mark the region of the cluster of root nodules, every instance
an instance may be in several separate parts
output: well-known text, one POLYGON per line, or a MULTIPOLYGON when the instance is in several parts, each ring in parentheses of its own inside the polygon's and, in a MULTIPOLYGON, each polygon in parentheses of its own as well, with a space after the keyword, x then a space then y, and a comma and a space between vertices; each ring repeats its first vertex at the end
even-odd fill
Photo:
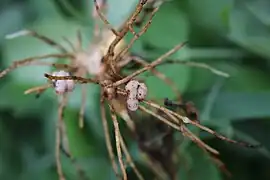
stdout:
POLYGON ((136 111, 138 109, 139 105, 139 101, 143 101, 146 97, 147 93, 147 86, 143 83, 139 83, 139 82, 135 80, 131 80, 126 84, 125 89, 127 93, 127 99, 126 104, 127 102, 127 108, 132 111, 136 111))
MULTIPOLYGON (((114 28, 108 21, 105 15, 107 9, 109 8, 104 0, 93 0, 94 6, 93 20, 95 23, 94 40, 86 50, 82 48, 82 41, 80 32, 77 33, 77 39, 75 43, 70 42, 67 38, 63 38, 71 48, 71 51, 67 50, 64 46, 49 38, 29 30, 24 30, 6 37, 10 39, 22 36, 32 36, 58 49, 61 53, 51 54, 47 54, 28 58, 14 62, 11 66, 0 72, 0 78, 6 75, 10 72, 18 68, 26 66, 38 65, 54 67, 57 71, 50 73, 45 73, 45 77, 50 81, 46 84, 26 90, 24 94, 35 93, 39 95, 49 88, 53 88, 59 97, 58 122, 58 127, 63 123, 63 112, 68 100, 68 94, 74 90, 76 84, 81 84, 82 88, 81 97, 81 106, 79 114, 79 126, 83 128, 85 103, 87 95, 87 84, 98 84, 101 88, 100 98, 101 112, 101 118, 104 129, 106 144, 114 172, 118 178, 126 180, 128 177, 126 170, 127 165, 131 167, 140 180, 145 179, 134 163, 119 129, 117 114, 128 124, 130 131, 135 132, 135 128, 134 122, 130 116, 130 112, 138 111, 143 112, 154 119, 175 130, 180 132, 185 136, 189 138, 206 152, 212 155, 218 155, 219 152, 205 143, 188 129, 186 125, 191 124, 213 135, 222 140, 242 146, 254 148, 259 147, 259 145, 252 145, 248 143, 232 140, 202 125, 198 119, 198 114, 195 107, 192 103, 174 102, 168 99, 161 105, 147 99, 148 89, 147 85, 136 79, 137 76, 148 71, 168 85, 174 92, 176 97, 181 98, 181 94, 174 82, 156 69, 157 66, 170 65, 183 65, 206 69, 217 75, 225 77, 229 77, 229 75, 206 64, 194 62, 181 61, 167 58, 183 47, 186 43, 180 43, 164 54, 150 63, 146 61, 141 57, 131 56, 130 49, 135 41, 139 39, 147 30, 150 26, 155 14, 163 3, 163 0, 139 0, 134 10, 121 26, 114 28), (113 122, 115 140, 117 162, 116 162, 109 134, 108 123, 106 118, 105 109, 105 104, 109 105, 111 118, 113 122), (136 63, 142 67, 128 75, 122 75, 122 69, 131 62, 136 63), (66 59, 69 63, 55 63, 41 61, 49 58, 66 59), (131 41, 126 43, 123 39, 130 31, 133 35, 131 41), (172 111, 168 106, 176 107, 179 110, 172 111), (119 163, 121 174, 119 171, 118 165, 119 163), (140 30, 136 32, 135 27, 140 30), (122 161, 125 156, 126 161, 122 161), (93 77, 88 78, 89 75, 93 77)), ((61 180, 65 180, 65 174, 62 170, 59 149, 63 132, 60 128, 56 129, 56 151, 57 171, 61 180)), ((214 162, 220 165, 215 158, 214 162)))

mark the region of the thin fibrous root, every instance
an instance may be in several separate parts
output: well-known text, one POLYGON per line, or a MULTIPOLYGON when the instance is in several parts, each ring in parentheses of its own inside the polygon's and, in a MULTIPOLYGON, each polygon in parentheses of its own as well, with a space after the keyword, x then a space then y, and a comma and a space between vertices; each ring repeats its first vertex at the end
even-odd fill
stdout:
POLYGON ((132 46, 136 40, 144 34, 148 29, 152 22, 152 20, 154 16, 158 10, 160 8, 155 8, 151 13, 150 17, 146 24, 143 27, 139 33, 134 35, 134 36, 131 40, 129 44, 117 55, 115 59, 117 59, 114 61, 118 62, 120 58, 124 56, 132 46))
POLYGON ((112 84, 111 86, 116 87, 117 87, 122 84, 126 83, 131 80, 131 79, 148 70, 150 70, 158 65, 164 60, 171 55, 183 47, 186 43, 184 43, 186 42, 182 43, 176 46, 172 49, 163 55, 158 58, 154 61, 143 68, 140 69, 136 71, 130 75, 112 84))
POLYGON ((134 23, 142 10, 144 5, 146 4, 147 0, 139 0, 138 5, 137 3, 136 9, 130 17, 128 18, 126 22, 124 22, 122 26, 118 37, 117 35, 116 37, 109 47, 108 50, 107 55, 105 56, 109 56, 113 55, 113 52, 115 47, 128 32, 129 30, 130 25, 134 23))
POLYGON ((238 145, 250 148, 259 148, 263 146, 260 144, 255 144, 257 145, 250 144, 246 142, 233 140, 226 137, 214 131, 213 130, 198 123, 190 120, 189 124, 191 124, 198 127, 199 128, 213 135, 219 139, 229 142, 233 144, 238 144, 238 145))
MULTIPOLYGON (((104 26, 102 25, 104 24, 106 28, 106 23, 107 21, 107 20, 104 14, 105 13, 107 12, 107 0, 96 0, 96 1, 92 10, 92 18, 94 25, 93 38, 93 42, 100 41, 98 40, 101 34, 101 33, 104 29, 103 30, 104 26), (100 21, 100 17, 104 17, 105 21, 101 21, 104 23, 100 24, 99 19, 100 21), (100 12, 104 13, 100 15, 99 14, 100 12), (99 8, 99 11, 97 11, 97 8, 99 8)), ((109 30, 111 26, 108 26, 107 28, 109 28, 109 30)))
POLYGON ((100 99, 101 107, 101 118, 104 131, 106 145, 110 160, 111 161, 113 170, 117 178, 121 180, 121 177, 118 171, 118 169, 117 165, 115 161, 113 150, 110 137, 108 124, 106 116, 105 107, 105 105, 102 97, 102 95, 100 99))
POLYGON ((53 76, 46 73, 45 72, 44 76, 49 79, 52 80, 73 80, 79 83, 83 84, 90 83, 99 84, 99 81, 94 80, 90 78, 84 78, 77 76, 53 76))
POLYGON ((83 169, 74 157, 68 152, 67 151, 63 146, 63 144, 61 144, 60 149, 66 157, 70 159, 72 164, 75 166, 77 174, 79 175, 80 179, 81 180, 90 180, 87 177, 87 176, 84 170, 83 169))
POLYGON ((184 123, 187 124, 191 124, 213 135, 219 139, 235 144, 239 144, 238 145, 250 148, 258 148, 262 146, 261 144, 253 145, 246 142, 238 141, 230 139, 216 132, 209 128, 202 125, 195 121, 193 121, 176 113, 172 111, 168 110, 169 113, 173 115, 179 119, 184 123))
POLYGON ((150 106, 158 109, 168 113, 176 117, 180 120, 185 124, 191 124, 213 135, 219 139, 235 144, 237 144, 241 146, 252 148, 257 148, 261 147, 261 144, 255 145, 250 144, 245 142, 237 141, 230 139, 220 134, 219 134, 211 129, 204 126, 195 121, 193 121, 186 117, 180 115, 168 109, 162 107, 154 103, 147 101, 142 101, 145 103, 150 106))
POLYGON ((46 84, 44 85, 43 85, 31 88, 25 91, 24 94, 36 93, 40 94, 41 93, 47 89, 53 86, 50 84, 46 84))
POLYGON ((232 175, 231 172, 230 172, 222 161, 213 155, 210 156, 211 159, 221 171, 229 177, 229 178, 233 176, 232 175))
POLYGON ((195 135, 187 128, 186 127, 182 121, 180 121, 168 111, 164 111, 165 114, 175 122, 177 122, 177 120, 180 127, 180 130, 184 136, 188 137, 195 143, 204 150, 216 155, 219 155, 219 152, 205 143, 199 138, 195 135))
MULTIPOLYGON (((163 122, 167 124, 178 131, 182 132, 184 136, 186 136, 188 137, 195 143, 199 146, 214 154, 219 155, 219 152, 213 148, 206 144, 194 135, 193 133, 185 131, 186 130, 184 127, 184 129, 171 122, 163 117, 142 106, 139 106, 140 109, 145 112, 155 117, 163 122)), ((163 109, 159 109, 163 112, 168 115, 170 114, 166 112, 168 111, 163 111, 163 109)))
POLYGON ((12 39, 22 36, 28 36, 26 35, 32 36, 38 39, 39 39, 47 44, 51 46, 53 46, 60 50, 60 51, 65 53, 67 52, 65 48, 60 44, 53 40, 47 37, 37 33, 38 32, 27 30, 23 30, 16 32, 12 34, 6 35, 6 39, 12 39))
POLYGON ((121 147, 121 142, 120 140, 122 135, 121 135, 118 122, 116 115, 112 106, 110 105, 109 105, 111 113, 111 115, 114 127, 115 133, 116 148, 117 152, 118 159, 120 166, 121 172, 122 170, 123 180, 127 180, 127 175, 125 165, 123 161, 123 159, 121 147))
POLYGON ((121 146, 125 155, 127 159, 127 163, 128 162, 135 173, 139 180, 144 180, 144 179, 142 175, 137 168, 131 156, 125 143, 121 135, 120 138, 121 146))
POLYGON ((97 0, 94 0, 94 4, 96 9, 96 11, 98 14, 100 18, 108 28, 109 29, 116 35, 114 36, 120 36, 119 32, 118 31, 114 29, 105 16, 101 11, 99 6, 97 2, 97 0))
POLYGON ((63 122, 63 112, 65 107, 67 103, 68 98, 66 94, 64 94, 64 95, 59 98, 61 98, 58 109, 58 119, 56 129, 55 149, 55 154, 57 170, 58 175, 60 180, 65 180, 64 174, 62 169, 61 160, 60 152, 61 140, 61 133, 62 135, 61 125, 63 122))
POLYGON ((146 4, 147 0, 139 0, 139 1, 134 12, 132 14, 123 24, 120 28, 119 35, 117 35, 110 45, 108 49, 107 53, 104 57, 104 58, 110 66, 111 70, 115 73, 116 73, 115 68, 115 64, 116 62, 114 58, 113 59, 114 54, 114 50, 116 46, 124 37, 129 31, 130 26, 134 23, 142 10, 144 5, 146 4))
POLYGON ((164 123, 177 130, 180 131, 180 129, 177 125, 173 123, 161 116, 148 109, 141 105, 139 105, 139 109, 144 112, 148 114, 153 116, 154 117, 155 117, 164 123))
POLYGON ((0 73, 0 78, 4 77, 6 75, 13 70, 19 67, 24 66, 30 65, 34 62, 38 60, 40 60, 50 58, 71 58, 74 56, 71 54, 46 54, 48 55, 43 55, 39 56, 31 57, 21 60, 20 60, 13 62, 13 64, 1 72, 0 73))
POLYGON ((159 65, 172 64, 182 64, 188 66, 202 68, 210 70, 211 72, 215 74, 220 76, 227 77, 227 78, 231 76, 227 73, 219 70, 204 63, 195 62, 187 61, 171 60, 167 60, 163 62, 159 65))
MULTIPOLYGON (((158 78, 163 81, 168 85, 169 85, 177 97, 177 99, 181 99, 181 95, 179 89, 178 89, 176 84, 173 81, 166 77, 166 75, 153 68, 154 69, 151 69, 152 74, 153 74, 158 78)), ((149 63, 148 63, 139 57, 135 56, 131 57, 133 61, 142 65, 145 66, 149 65, 149 63)))
POLYGON ((206 150, 211 153, 215 155, 219 155, 220 153, 215 149, 211 147, 205 143, 199 138, 195 135, 187 128, 183 125, 181 126, 181 130, 183 134, 183 135, 188 137, 195 143, 204 150, 206 150))
POLYGON ((180 102, 174 102, 172 101, 167 98, 165 98, 163 104, 166 106, 170 107, 179 108, 183 110, 186 114, 187 117, 193 121, 195 121, 199 123, 200 123, 200 121, 198 117, 198 112, 193 103, 189 101, 190 102, 184 102, 178 103, 180 102))
POLYGON ((129 26, 129 29, 132 34, 137 37, 138 37, 138 35, 134 29, 133 27, 129 26))

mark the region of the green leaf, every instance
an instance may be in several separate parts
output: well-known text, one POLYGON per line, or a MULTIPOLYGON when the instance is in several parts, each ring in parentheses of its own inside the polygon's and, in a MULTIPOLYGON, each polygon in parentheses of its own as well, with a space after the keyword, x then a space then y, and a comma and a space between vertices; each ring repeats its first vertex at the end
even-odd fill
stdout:
POLYGON ((258 69, 242 65, 240 66, 234 66, 234 73, 232 73, 230 78, 227 81, 224 87, 224 90, 230 91, 234 91, 255 92, 261 91, 265 92, 270 90, 270 86, 269 81, 268 74, 258 69))
POLYGON ((202 2, 198 0, 190 0, 188 4, 188 10, 191 20, 197 24, 208 29, 209 29, 220 32, 226 32, 227 30, 228 25, 227 21, 228 17, 228 13, 233 3, 233 0, 229 0, 225 1, 221 0, 205 0, 204 3, 200 3, 202 2))
MULTIPOLYGON (((227 64, 228 73, 232 76, 226 80, 222 88, 222 92, 218 94, 211 111, 211 118, 206 119, 212 119, 216 121, 220 119, 228 121, 235 119, 251 118, 262 117, 270 115, 267 110, 269 85, 268 81, 267 74, 259 70, 245 66, 239 66, 237 65, 231 66, 227 64)), ((196 83, 200 83, 200 78, 198 75, 198 79, 193 78, 191 91, 189 89, 190 94, 188 94, 187 98, 194 101, 197 107, 201 110, 201 115, 203 110, 207 105, 207 96, 208 92, 212 86, 211 83, 204 80, 202 80, 201 85, 201 90, 195 91, 193 89, 195 85, 196 88, 196 83), (207 83, 209 84, 207 89, 207 83), (196 96, 196 92, 198 93, 196 96)))
POLYGON ((129 18, 130 12, 134 11, 136 5, 138 1, 134 0, 128 0, 130 1, 122 0, 118 0, 117 2, 114 0, 108 0, 108 7, 110 7, 108 10, 107 17, 110 23, 115 27, 117 27, 123 23, 123 21, 127 19, 128 16, 129 18))
POLYGON ((237 121, 233 123, 233 126, 235 130, 235 136, 239 137, 238 138, 238 139, 242 139, 253 144, 260 144, 263 146, 262 147, 258 149, 257 148, 255 152, 247 149, 247 151, 252 151, 250 152, 255 154, 258 151, 266 157, 270 158, 270 145, 269 140, 268 138, 270 134, 269 131, 270 124, 269 122, 269 118, 264 118, 266 119, 257 119, 242 121, 237 121))
POLYGON ((233 6, 229 5, 224 7, 223 8, 221 11, 221 20, 222 24, 226 27, 227 30, 229 27, 229 18, 230 12, 232 8, 232 7, 233 6))
MULTIPOLYGON (((217 78, 225 78, 226 82, 227 81, 232 78, 231 77, 227 78, 219 76, 206 69, 205 69, 198 67, 192 67, 191 74, 191 79, 193 79, 189 82, 188 89, 185 91, 188 93, 197 93, 208 92, 210 89, 214 84, 215 83, 217 78)), ((203 58, 199 59, 195 58, 194 62, 203 63, 221 71, 227 73, 231 76, 231 75, 235 70, 234 65, 235 67, 235 65, 227 61, 223 61, 223 59, 219 59, 215 58, 211 59, 205 59, 203 58)))
POLYGON ((26 23, 27 9, 25 6, 21 5, 19 7, 19 5, 17 6, 2 6, 3 9, 2 9, 0 21, 1 24, 5 24, 5 26, 2 26, 0 29, 0 41, 1 45, 5 42, 4 37, 6 34, 13 30, 23 26, 26 23))
POLYGON ((141 38, 141 40, 151 44, 155 46, 155 47, 164 48, 166 49, 171 48, 177 44, 188 40, 189 26, 186 14, 179 9, 177 8, 176 1, 171 1, 173 2, 166 2, 161 6, 159 10, 156 14, 151 25, 147 31, 141 38))
POLYGON ((59 18, 60 16, 60 15, 57 8, 54 3, 53 1, 39 1, 41 2, 34 0, 30 0, 30 3, 29 3, 34 10, 37 11, 34 13, 37 13, 40 19, 41 18, 59 18))
POLYGON ((86 128, 81 129, 78 124, 78 109, 76 109, 66 108, 65 111, 64 120, 66 128, 69 145, 71 153, 75 158, 86 157, 87 157, 91 156, 94 152, 95 147, 95 143, 93 137, 94 136, 89 136, 89 135, 86 128), (91 137, 93 138, 88 138, 91 137))
MULTIPOLYGON (((85 109, 85 123, 89 125, 89 129, 90 127, 95 135, 96 134, 101 137, 104 137, 100 114, 100 102, 99 104, 100 98, 100 87, 94 84, 86 84, 87 88, 85 109), (96 127, 94 128, 91 127, 96 127)), ((74 90, 70 95, 68 105, 70 108, 77 109, 78 113, 81 106, 82 100, 82 85, 78 84, 74 90)), ((104 138, 100 140, 104 141, 104 138)))
MULTIPOLYGON (((190 79, 192 79, 193 80, 189 81, 188 86, 186 92, 190 93, 201 92, 208 90, 212 85, 214 81, 215 77, 212 73, 206 72, 206 70, 199 68, 192 68, 190 74, 190 79)), ((187 66, 186 68, 188 68, 187 66)))
POLYGON ((228 35, 228 38, 234 42, 252 52, 260 55, 264 57, 269 58, 270 54, 268 50, 270 46, 270 35, 269 28, 266 26, 253 15, 243 4, 240 4, 235 6, 231 12, 230 17, 230 31, 228 35))
POLYGON ((89 179, 97 179, 106 180, 108 179, 115 180, 115 175, 112 168, 111 167, 111 163, 105 159, 104 160, 104 156, 93 156, 90 158, 88 158, 81 161, 79 161, 80 165, 85 171, 87 175, 88 178, 89 176, 89 179), (102 168, 102 173, 101 171, 102 168))
MULTIPOLYGON (((250 119, 255 118, 262 118, 270 116, 268 108, 270 100, 270 93, 268 92, 224 92, 220 92, 215 100, 211 110, 209 119, 205 119, 208 120, 215 121, 215 123, 220 123, 225 125, 233 121, 242 121, 246 119, 246 118, 250 119)), ((195 103, 200 112, 202 112, 203 108, 206 104, 206 94, 202 93, 194 94, 188 94, 187 98, 195 103)))
MULTIPOLYGON (((258 153, 259 152, 265 156, 265 157, 270 158, 270 150, 269 146, 270 148, 268 141, 264 139, 264 141, 263 139, 255 140, 256 139, 251 136, 251 135, 240 130, 234 129, 234 134, 237 138, 243 140, 241 141, 249 142, 251 144, 262 144, 262 147, 258 149, 258 153), (259 141, 262 140, 263 140, 263 141, 259 141)), ((250 150, 251 149, 246 149, 246 151, 250 150)), ((263 135, 262 132, 261 135, 263 135)), ((242 147, 241 151, 243 149, 242 147)), ((253 130, 253 132, 252 135, 254 132, 253 130)))
POLYGON ((10 107, 15 109, 18 116, 19 113, 20 115, 30 113, 37 113, 35 112, 44 113, 48 112, 52 109, 48 108, 43 108, 47 106, 49 107, 53 107, 53 103, 51 102, 51 98, 48 93, 49 90, 45 91, 45 93, 41 95, 41 98, 37 99, 34 94, 24 95, 24 91, 33 87, 32 83, 21 84, 19 83, 15 83, 12 81, 10 81, 6 83, 0 89, 0 93, 8 96, 2 96, 0 103, 0 107, 10 107))
POLYGON ((239 120, 247 118, 261 118, 270 116, 269 108, 270 104, 270 93, 267 92, 263 93, 251 93, 253 92, 248 93, 226 92, 221 92, 215 101, 215 105, 212 111, 211 118, 214 119, 218 118, 217 119, 221 118, 231 120, 239 120))
POLYGON ((270 19, 270 14, 268 8, 270 4, 269 5, 269 1, 248 1, 250 2, 246 2, 246 4, 245 4, 248 10, 253 13, 254 16, 264 24, 269 27, 270 26, 270 22, 269 17, 270 19))
POLYGON ((182 160, 182 165, 180 169, 179 174, 180 179, 184 179, 186 180, 190 179, 197 180, 206 179, 213 180, 217 180, 221 179, 221 177, 218 169, 215 165, 205 153, 204 151, 200 149, 200 148, 193 144, 189 146, 188 151, 181 155, 181 157, 185 159, 182 160), (190 165, 192 166, 188 166, 185 162, 187 162, 185 160, 187 156, 191 158, 192 163, 190 165))

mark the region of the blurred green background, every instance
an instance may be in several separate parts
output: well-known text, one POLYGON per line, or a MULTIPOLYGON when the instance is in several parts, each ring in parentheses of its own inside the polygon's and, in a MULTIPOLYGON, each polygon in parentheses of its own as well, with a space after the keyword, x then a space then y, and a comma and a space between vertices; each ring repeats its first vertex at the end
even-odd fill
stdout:
MULTIPOLYGON (((217 140, 206 133, 200 133, 201 138, 221 152, 221 158, 233 175, 232 180, 270 180, 270 174, 270 73, 270 1, 266 0, 173 0, 164 4, 155 17, 150 29, 133 47, 132 52, 136 53, 148 58, 153 59, 180 42, 189 41, 189 45, 172 56, 182 60, 204 62, 229 73, 231 77, 227 79, 214 75, 207 70, 182 66, 159 68, 176 82, 181 90, 186 100, 192 100, 200 110, 200 118, 202 123, 230 137, 244 140, 254 143, 260 143, 264 146, 259 150, 248 149, 217 140)), ((57 178, 54 156, 54 130, 57 117, 57 98, 53 90, 49 90, 38 99, 33 95, 23 95, 25 89, 45 83, 44 72, 50 72, 50 68, 29 66, 15 71, 0 80, 0 180, 53 180, 57 178)), ((16 60, 32 56, 55 52, 56 50, 31 37, 22 37, 10 40, 4 39, 5 35, 24 29, 34 30, 64 44, 62 35, 74 41, 76 31, 79 27, 83 33, 83 39, 85 47, 91 40, 93 25, 91 18, 92 0, 0 0, 0 69, 2 70, 16 60)), ((65 116, 72 150, 91 179, 98 180, 114 179, 105 145, 99 110, 99 89, 93 85, 89 85, 87 97, 86 126, 84 132, 78 129, 77 122, 81 99, 80 86, 72 93, 65 116)), ((179 171, 181 179, 200 180, 204 179, 213 180, 228 179, 209 160, 199 148, 187 139, 178 149, 185 160, 179 171)), ((123 21, 137 2, 136 0, 108 0, 109 9, 108 18, 113 25, 117 25, 123 21)), ((150 85, 150 96, 159 98, 170 97, 172 93, 164 84, 154 77, 148 77, 147 81, 150 85)), ((62 159, 67 179, 78 179, 74 167, 68 158, 63 155, 62 159)), ((130 140, 129 147, 136 161, 140 162, 136 143, 130 140)))

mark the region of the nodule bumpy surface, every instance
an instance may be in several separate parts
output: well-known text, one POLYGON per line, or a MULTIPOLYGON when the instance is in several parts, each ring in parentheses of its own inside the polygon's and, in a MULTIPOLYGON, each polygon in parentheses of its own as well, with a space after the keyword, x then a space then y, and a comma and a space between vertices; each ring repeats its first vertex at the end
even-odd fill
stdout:
MULTIPOLYGON (((63 94, 68 92, 72 92, 74 89, 75 88, 75 84, 74 80, 53 80, 52 82, 56 93, 59 94, 63 94)), ((67 76, 70 76, 71 74, 69 72, 63 71, 57 71, 59 72, 55 72, 51 75, 61 77, 67 76)))
POLYGON ((139 82, 135 80, 130 80, 125 87, 125 89, 128 93, 127 102, 127 108, 132 111, 136 111, 138 109, 139 105, 139 101, 140 101, 144 100, 147 94, 147 88, 145 84, 143 83, 139 83, 139 82))

